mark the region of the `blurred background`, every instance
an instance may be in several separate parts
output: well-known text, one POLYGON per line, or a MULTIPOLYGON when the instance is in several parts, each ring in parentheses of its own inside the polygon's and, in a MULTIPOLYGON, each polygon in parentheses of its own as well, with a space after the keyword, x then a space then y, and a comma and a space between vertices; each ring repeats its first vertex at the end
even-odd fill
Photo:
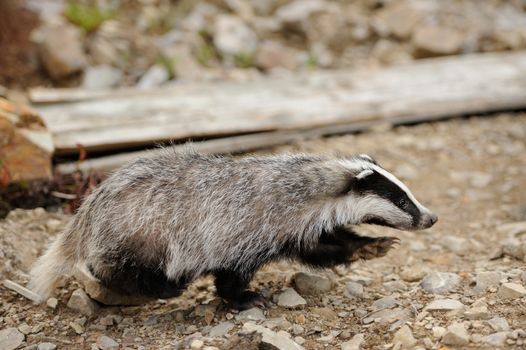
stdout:
POLYGON ((331 68, 359 68, 389 65, 435 56, 522 49, 526 47, 526 2, 519 0, 399 0, 367 0, 345 1, 310 0, 142 0, 138 1, 108 0, 63 1, 59 0, 3 0, 0 4, 0 85, 10 89, 23 89, 36 86, 77 87, 92 89, 127 86, 143 88, 160 86, 184 81, 224 79, 256 79, 262 75, 331 68))

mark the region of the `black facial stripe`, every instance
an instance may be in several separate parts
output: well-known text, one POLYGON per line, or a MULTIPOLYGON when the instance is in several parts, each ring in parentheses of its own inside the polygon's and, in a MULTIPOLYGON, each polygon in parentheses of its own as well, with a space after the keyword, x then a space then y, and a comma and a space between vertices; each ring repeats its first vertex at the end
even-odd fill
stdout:
POLYGON ((418 224, 421 215, 419 210, 402 189, 387 178, 381 174, 375 171, 374 173, 359 181, 353 189, 353 190, 365 193, 373 193, 391 202, 412 217, 413 225, 418 224), (405 203, 404 204, 400 203, 402 199, 405 203))

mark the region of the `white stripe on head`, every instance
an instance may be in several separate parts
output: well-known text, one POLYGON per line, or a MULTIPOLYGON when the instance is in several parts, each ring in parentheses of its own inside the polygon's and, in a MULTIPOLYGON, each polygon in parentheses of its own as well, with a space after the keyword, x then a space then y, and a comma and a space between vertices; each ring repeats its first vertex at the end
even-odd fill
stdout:
POLYGON ((416 206, 422 213, 429 213, 429 210, 421 204, 418 201, 404 183, 403 183, 391 173, 377 165, 371 165, 372 168, 379 173, 384 176, 388 179, 395 184, 405 192, 409 198, 416 206))

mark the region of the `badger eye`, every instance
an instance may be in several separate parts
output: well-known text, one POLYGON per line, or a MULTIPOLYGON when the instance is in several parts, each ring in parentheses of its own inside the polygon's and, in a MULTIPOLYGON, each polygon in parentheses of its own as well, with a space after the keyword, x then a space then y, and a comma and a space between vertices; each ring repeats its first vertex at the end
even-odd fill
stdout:
POLYGON ((400 207, 404 207, 406 204, 406 200, 402 198, 402 200, 401 198, 398 202, 398 206, 400 207))

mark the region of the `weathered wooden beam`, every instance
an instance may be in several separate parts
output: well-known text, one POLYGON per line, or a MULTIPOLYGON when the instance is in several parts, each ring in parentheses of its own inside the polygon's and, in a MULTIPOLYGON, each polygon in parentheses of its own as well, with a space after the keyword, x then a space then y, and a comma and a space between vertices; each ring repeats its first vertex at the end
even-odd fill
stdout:
MULTIPOLYGON (((245 135, 228 137, 191 143, 200 152, 206 154, 232 154, 252 151, 268 147, 322 137, 329 135, 345 134, 365 131, 377 125, 388 122, 372 120, 343 125, 319 127, 308 130, 298 130, 267 132, 245 135)), ((113 170, 137 158, 150 155, 154 155, 160 150, 156 149, 130 152, 107 156, 76 162, 64 163, 56 166, 55 170, 61 174, 70 174, 79 171, 85 173, 95 172, 98 173, 105 173, 113 170)), ((422 117, 403 117, 390 120, 388 124, 399 125, 426 122, 447 118, 447 115, 433 115, 422 117)), ((182 150, 186 144, 167 146, 175 150, 182 150)))
POLYGON ((526 51, 470 55, 424 60, 410 64, 382 69, 363 71, 320 71, 302 75, 263 79, 245 82, 214 82, 183 84, 151 91, 137 91, 129 89, 119 91, 89 92, 82 90, 35 90, 30 96, 53 134, 57 153, 76 153, 78 143, 88 150, 102 150, 149 145, 161 141, 275 131, 305 130, 328 126, 348 125, 357 122, 384 120, 406 117, 420 117, 463 114, 526 108, 526 51))

